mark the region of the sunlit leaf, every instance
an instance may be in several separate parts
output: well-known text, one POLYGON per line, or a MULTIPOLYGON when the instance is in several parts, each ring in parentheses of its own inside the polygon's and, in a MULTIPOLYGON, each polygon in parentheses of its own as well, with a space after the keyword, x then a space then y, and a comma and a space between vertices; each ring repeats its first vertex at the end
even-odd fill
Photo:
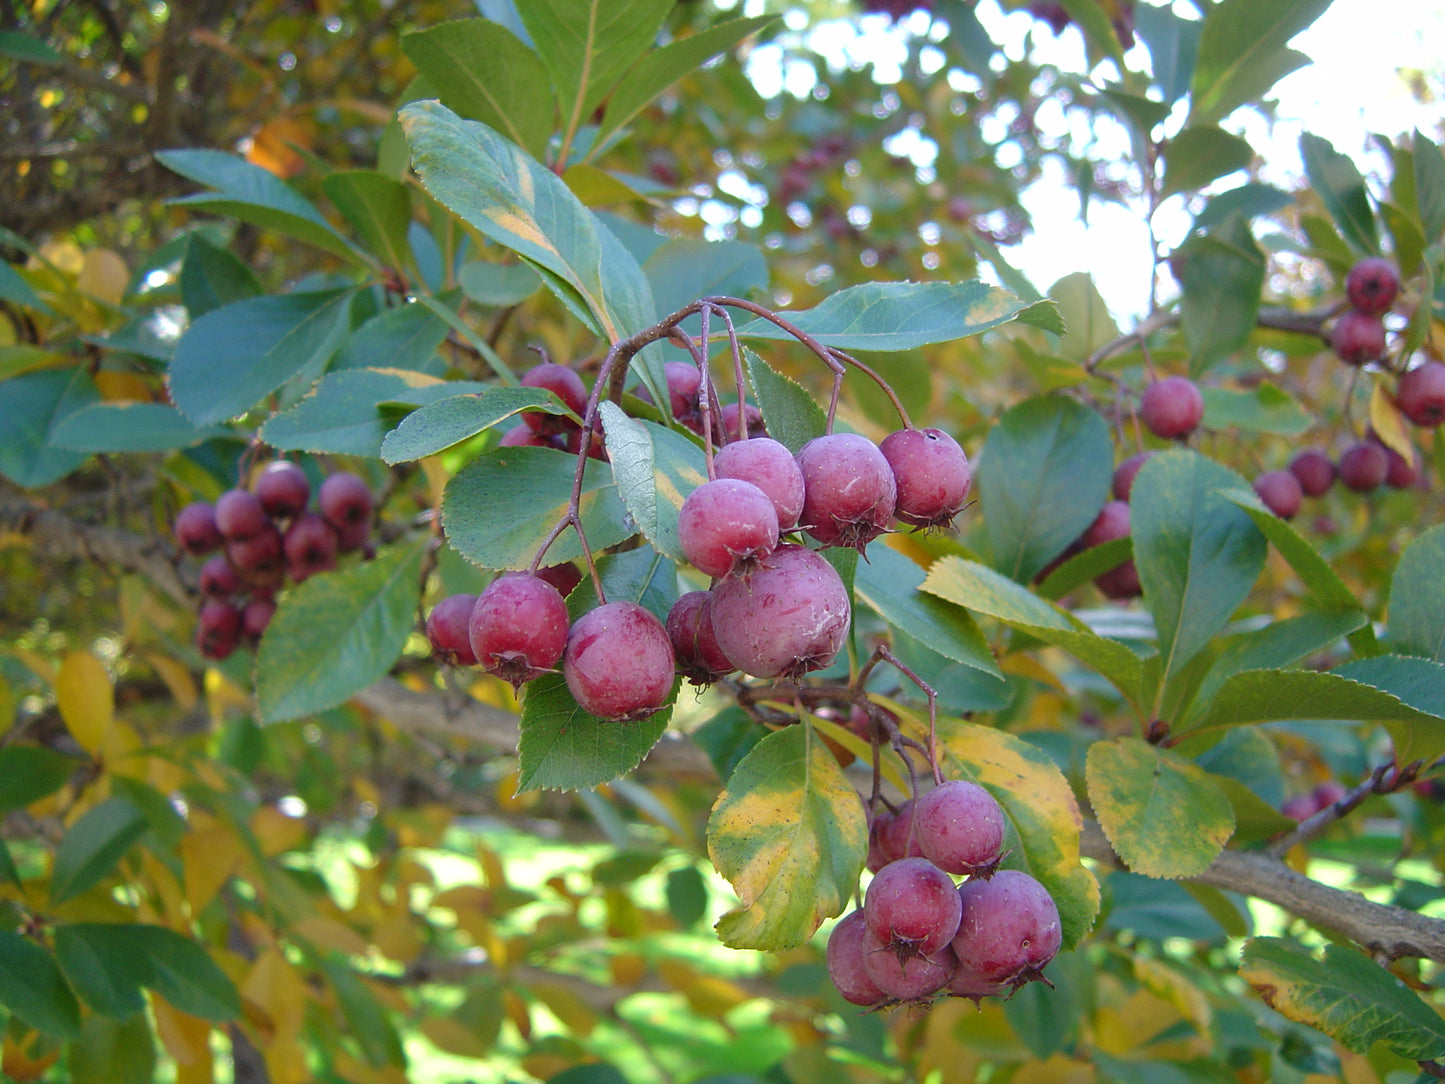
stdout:
POLYGON ((493 388, 470 393, 449 395, 421 407, 404 418, 396 428, 387 434, 381 445, 381 458, 391 464, 411 461, 435 454, 525 411, 571 415, 570 411, 552 391, 535 388, 493 388))
POLYGON ((408 263, 407 231, 411 220, 411 199, 407 187, 401 182, 373 170, 348 170, 330 174, 323 178, 322 187, 328 197, 356 231, 365 247, 377 256, 385 266, 397 270, 408 263))
POLYGON ((670 429, 647 421, 629 418, 613 403, 603 402, 601 410, 610 462, 619 493, 638 528, 655 549, 676 561, 685 562, 677 533, 678 514, 684 501, 691 492, 708 480, 702 451, 689 440, 670 429))
POLYGON ((1282 77, 1307 62, 1308 58, 1285 47, 1288 41, 1311 24, 1327 8, 1330 0, 1224 0, 1211 9, 1203 21, 1190 88, 1192 120, 1220 121, 1237 107, 1263 95, 1282 77))
POLYGON ((588 713, 575 702, 561 674, 545 674, 526 685, 520 727, 518 792, 545 789, 578 790, 606 783, 636 768, 664 732, 672 712, 671 704, 644 720, 627 722, 602 719, 588 713))
POLYGON ((1300 154, 1313 190, 1321 199, 1339 231, 1354 248, 1364 253, 1375 254, 1379 253, 1379 240, 1368 191, 1363 178, 1352 159, 1336 150, 1330 142, 1321 137, 1305 132, 1300 137, 1300 154))
POLYGON ((219 426, 196 427, 172 406, 160 403, 136 402, 102 402, 83 407, 67 416, 56 425, 51 438, 54 446, 84 452, 157 452, 192 447, 207 440, 227 435, 229 431, 219 426))
POLYGON ((762 412, 769 436, 783 444, 795 454, 810 440, 822 435, 826 430, 826 415, 811 392, 787 376, 776 371, 757 353, 745 348, 744 353, 749 379, 762 412))

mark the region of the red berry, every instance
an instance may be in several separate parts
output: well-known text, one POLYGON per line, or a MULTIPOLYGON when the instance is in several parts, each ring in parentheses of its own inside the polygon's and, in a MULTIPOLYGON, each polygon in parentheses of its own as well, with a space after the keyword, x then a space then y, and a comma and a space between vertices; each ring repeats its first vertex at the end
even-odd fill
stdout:
POLYGON ((198 556, 213 552, 222 546, 224 539, 216 523, 215 508, 209 502, 197 501, 187 505, 177 514, 173 524, 173 532, 178 544, 188 553, 198 556))
POLYGON ((847 590, 835 569, 817 553, 800 545, 784 544, 758 562, 746 575, 727 575, 713 588, 712 615, 714 631, 725 656, 742 672, 759 678, 783 677, 789 681, 832 664, 847 635, 851 611, 847 590))
MULTIPOLYGON (((522 376, 519 382, 521 386, 549 390, 556 394, 567 408, 580 418, 585 412, 588 395, 587 388, 578 374, 567 366, 552 362, 544 362, 535 366, 522 376)), ((578 429, 578 422, 572 418, 535 411, 523 411, 522 420, 536 432, 543 434, 556 434, 578 429)))
POLYGON ((283 539, 279 529, 268 519, 263 530, 251 536, 227 541, 226 555, 232 565, 247 579, 253 576, 267 577, 271 573, 284 569, 283 539))
MULTIPOLYGON (((1130 505, 1121 499, 1107 502, 1080 539, 1080 546, 1087 548, 1120 538, 1128 537, 1130 530, 1130 505)), ((1124 599, 1136 597, 1142 593, 1137 567, 1131 558, 1095 577, 1095 584, 1105 596, 1114 599, 1124 599)))
POLYGON ((947 945, 934 954, 901 956, 880 943, 871 931, 866 931, 863 948, 865 970, 876 986, 892 1000, 915 1002, 930 998, 942 991, 952 980, 956 970, 957 962, 951 946, 947 945))
POLYGON ((592 715, 620 722, 647 718, 665 706, 674 684, 676 662, 668 632, 655 615, 637 603, 622 601, 603 604, 579 617, 569 632, 561 666, 568 686, 579 706, 592 715))
POLYGON ((450 665, 471 666, 478 662, 470 641, 470 620, 478 595, 462 593, 448 596, 440 600, 432 609, 426 620, 426 634, 435 659, 450 665))
POLYGON ((250 538, 262 532, 271 522, 257 496, 247 490, 233 489, 221 495, 215 506, 215 521, 221 535, 228 541, 250 538))
POLYGON ((1394 267, 1383 258, 1371 257, 1358 262, 1349 271, 1346 280, 1346 291, 1351 306, 1359 312, 1371 315, 1380 315, 1388 310, 1396 297, 1399 287, 1399 279, 1394 267))
POLYGON ((874 876, 865 895, 863 910, 868 931, 887 949, 902 956, 929 956, 946 947, 958 931, 962 908, 962 901, 952 879, 926 858, 909 857, 890 863, 874 876))
POLYGON ((739 436, 739 404, 731 403, 723 406, 720 410, 722 433, 714 433, 714 440, 721 445, 730 441, 767 436, 761 410, 752 403, 748 403, 744 412, 745 430, 739 436))
POLYGON ((717 478, 731 478, 753 483, 773 501, 780 530, 788 531, 796 527, 803 507, 805 493, 802 473, 795 457, 782 443, 767 437, 756 437, 730 443, 719 450, 714 458, 714 468, 717 478))
POLYGON ((560 448, 559 438, 554 434, 539 433, 527 424, 520 424, 508 430, 501 438, 498 443, 498 447, 539 447, 560 448))
POLYGON ((336 530, 345 550, 347 540, 353 539, 358 531, 369 532, 374 511, 374 503, 370 490, 361 478, 349 472, 338 472, 327 477, 320 488, 318 502, 320 513, 336 530))
POLYGON ((1385 482, 1389 468, 1389 461, 1383 447, 1375 441, 1363 440, 1351 445, 1340 455, 1338 471, 1341 483, 1353 491, 1365 493, 1373 491, 1385 482))
POLYGON ((1058 909, 1045 887, 1025 872, 1003 869, 988 879, 971 879, 958 888, 962 906, 961 920, 953 945, 958 961, 955 983, 963 976, 973 983, 1018 985, 1038 977, 1043 967, 1055 957, 1061 945, 1062 931, 1058 909))
POLYGON ((1293 518, 1298 512, 1302 504, 1303 490, 1295 474, 1290 470, 1275 470, 1262 473, 1256 479, 1253 485, 1254 490, 1266 506, 1276 515, 1285 520, 1293 518))
POLYGON ((1334 463, 1326 453, 1316 449, 1308 449, 1295 455, 1289 463, 1289 469, 1299 483, 1303 495, 1314 498, 1322 497, 1333 485, 1336 475, 1336 468, 1334 463))
POLYGON ((310 483, 301 467, 289 460, 275 460, 267 465, 256 478, 252 488, 267 513, 276 518, 292 518, 304 511, 310 498, 310 483))
POLYGON ((306 513, 293 520, 283 539, 283 546, 289 575, 294 582, 301 583, 313 575, 336 568, 339 543, 337 533, 325 518, 315 513, 306 513))
POLYGON ((209 599, 224 601, 240 593, 244 586, 241 577, 225 556, 217 554, 208 559, 200 570, 198 587, 202 595, 209 599))
POLYGON ((196 633, 197 646, 205 657, 219 661, 229 656, 238 644, 241 631, 241 613, 236 607, 224 602, 213 600, 206 602, 199 611, 196 633))
POLYGON ((536 572, 537 577, 552 585, 565 598, 583 580, 583 573, 574 562, 565 562, 561 564, 539 568, 536 572))
POLYGON ((1417 458, 1413 455, 1408 459, 1393 448, 1382 444, 1387 458, 1387 467, 1385 483, 1391 489, 1406 489, 1416 484, 1420 476, 1420 471, 1417 458))
POLYGON ((895 517, 909 526, 925 528, 948 526, 962 509, 971 485, 971 469, 965 453, 952 437, 937 428, 898 430, 884 439, 878 448, 894 473, 896 488, 895 517))
POLYGON ((684 555, 693 566, 712 577, 722 577, 735 569, 744 572, 776 548, 779 538, 779 527, 775 508, 770 498, 752 483, 730 478, 720 478, 700 485, 683 501, 678 520, 678 540, 684 555))
POLYGON ((1140 412, 1145 425, 1154 435, 1163 439, 1180 440, 1187 438, 1200 424, 1204 411, 1203 397, 1194 382, 1182 376, 1168 376, 1148 386, 1141 397, 1140 412))
POLYGON ((1151 449, 1127 457, 1116 468, 1111 481, 1112 494, 1115 499, 1125 501, 1129 500, 1134 480, 1144 463, 1156 453, 1151 449))
POLYGON ((1348 364, 1357 367, 1383 358, 1386 347, 1386 330, 1379 316, 1351 309, 1339 317, 1331 330, 1330 344, 1335 353, 1348 364))
POLYGON ((469 617, 468 634, 476 665, 518 687, 555 667, 561 658, 567 642, 568 616, 565 602, 554 586, 526 572, 507 572, 499 576, 480 593, 469 617))
POLYGON ((674 650, 678 671, 694 685, 708 685, 735 669, 718 644, 711 618, 711 591, 691 591, 680 596, 670 610, 665 626, 674 650))
POLYGON ((888 999, 869 976, 865 964, 865 953, 867 946, 867 931, 862 910, 854 910, 841 919, 830 934, 826 950, 826 962, 831 979, 841 995, 852 1004, 871 1007, 888 999))
POLYGON ((963 780, 952 780, 939 785, 918 799, 914 807, 914 818, 919 845, 925 857, 947 873, 966 875, 994 869, 1002 855, 1005 827, 1003 812, 997 801, 989 791, 975 783, 963 780))
MULTIPOLYGON (((696 422, 699 409, 699 393, 701 385, 701 375, 697 366, 686 362, 669 361, 664 364, 664 375, 672 417, 679 422, 687 423, 696 422)), ((637 389, 637 397, 651 404, 654 400, 649 390, 644 386, 637 389)))
POLYGON ((1437 426, 1445 421, 1445 363, 1431 360, 1402 374, 1399 379, 1396 398, 1400 411, 1416 426, 1427 428, 1437 426))
POLYGON ((241 625, 241 636, 249 643, 254 644, 260 640, 278 607, 273 597, 252 598, 242 610, 241 625))
POLYGON ((859 550, 889 527, 896 503, 897 489, 892 468, 877 446, 861 434, 837 433, 813 439, 800 448, 797 458, 805 482, 805 500, 800 522, 804 530, 824 545, 848 546, 859 550))
POLYGON ((895 814, 890 815, 881 821, 879 832, 880 851, 888 863, 907 857, 923 857, 923 852, 912 824, 915 804, 911 799, 900 804, 895 814))

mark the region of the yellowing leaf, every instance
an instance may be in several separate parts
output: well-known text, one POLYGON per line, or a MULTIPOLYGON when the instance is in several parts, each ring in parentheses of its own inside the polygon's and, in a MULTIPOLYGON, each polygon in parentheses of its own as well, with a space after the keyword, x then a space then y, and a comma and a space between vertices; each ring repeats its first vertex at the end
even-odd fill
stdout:
POLYGON ((314 125, 286 117, 280 117, 269 121, 254 133, 246 159, 285 180, 294 177, 305 168, 306 160, 291 144, 308 149, 315 139, 314 125))
POLYGON ((719 1018, 749 999, 750 995, 736 984, 720 977, 703 974, 680 960, 662 959, 658 961, 658 971, 663 980, 686 997, 694 1012, 709 1018, 719 1018))
POLYGON ((199 691, 188 667, 168 656, 155 652, 147 652, 144 657, 164 683, 182 711, 187 712, 194 708, 199 698, 199 691))
POLYGON ((566 1027, 582 1036, 589 1035, 599 1021, 597 1012, 576 993, 576 983, 560 979, 531 981, 527 984, 528 991, 544 1004, 566 1027))
POLYGON ((1371 427, 1381 441, 1411 463, 1415 463, 1419 457, 1408 434, 1407 423, 1393 399, 1385 389, 1382 382, 1376 381, 1372 390, 1369 409, 1371 427))
POLYGON ((94 374, 93 380, 103 400, 115 402, 153 402, 149 383, 138 374, 111 370, 103 370, 94 374))
POLYGON ((306 839, 307 831, 306 823, 300 818, 286 815, 274 806, 261 806, 250 819, 249 828, 256 837, 264 855, 272 857, 294 848, 306 839))
POLYGON ((184 878, 186 894, 194 913, 198 913, 210 903, 220 889, 237 870, 242 857, 241 843, 233 830, 225 827, 215 827, 190 833, 181 840, 180 851, 184 866, 184 878))
POLYGON ((84 651, 72 651, 65 656, 56 675, 55 687, 59 712, 68 729, 79 745, 93 755, 101 755, 114 722, 114 701, 111 680, 102 663, 91 653, 84 651))
POLYGON ((242 998, 260 1008, 268 1020, 270 1034, 285 1039, 294 1038, 300 1031, 308 998, 305 981, 281 950, 273 946, 263 951, 255 960, 239 987, 242 998))
POLYGON ((209 1042, 211 1026, 208 1022, 175 1009, 164 997, 152 998, 152 1008, 155 1018, 157 1032, 167 1050, 179 1065, 191 1066, 211 1064, 212 1059, 209 1042))
POLYGON ((307 941, 317 948, 334 950, 350 956, 365 956, 369 950, 366 940, 354 929, 339 921, 318 916, 312 916, 292 924, 290 933, 307 941))

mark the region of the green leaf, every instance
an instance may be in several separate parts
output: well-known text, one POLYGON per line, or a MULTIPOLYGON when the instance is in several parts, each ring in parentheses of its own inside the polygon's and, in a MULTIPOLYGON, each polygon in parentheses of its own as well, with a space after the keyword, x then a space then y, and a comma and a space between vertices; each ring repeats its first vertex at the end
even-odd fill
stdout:
POLYGON ((1251 182, 1212 197, 1195 218, 1195 229, 1204 230, 1220 225, 1233 215, 1238 215, 1246 220, 1261 216, 1270 215, 1295 203, 1294 195, 1265 183, 1251 182))
POLYGON ((261 722, 272 723, 331 709, 385 674, 395 662, 415 625, 421 563, 426 544, 396 546, 367 562, 313 576, 292 589, 277 610, 262 639, 256 661, 256 683, 261 722))
POLYGON ((1223 0, 1210 10, 1201 27, 1197 57, 1191 82, 1191 121, 1217 122, 1238 107, 1262 97, 1280 78, 1308 62, 1308 58, 1285 47, 1288 41, 1315 21, 1328 6, 1330 0, 1223 0))
POLYGON ((1308 947, 1284 938, 1256 937, 1245 943, 1239 972, 1272 1008, 1289 1018, 1320 1030, 1356 1054, 1365 1054, 1376 1042, 1383 1042, 1398 1056, 1412 1060, 1433 1060, 1445 1055, 1445 1026, 1438 1015, 1399 979, 1350 946, 1326 945, 1322 960, 1317 960, 1308 947))
POLYGON ((975 472, 994 567, 1019 583, 1028 581, 1089 526, 1107 499, 1113 471, 1113 448, 1107 424, 1096 412, 1064 396, 1045 396, 1024 401, 1006 411, 990 431, 976 465, 975 472))
POLYGON ((1315 418, 1287 393, 1267 381, 1263 381, 1251 389, 1237 389, 1207 386, 1201 388, 1205 406, 1205 418, 1210 429, 1234 428, 1250 432, 1261 432, 1284 436, 1299 436, 1314 426, 1315 418))
POLYGON ((811 392, 790 378, 774 369, 757 353, 744 347, 744 355, 749 380, 762 413, 769 436, 783 444, 795 455, 808 441, 826 433, 826 415, 811 392))
POLYGON ((227 304, 260 295, 263 289, 250 267, 231 252, 208 241, 202 233, 194 232, 187 239, 179 276, 182 300, 191 321, 227 304))
POLYGON ((1196 61, 1202 24, 1200 20, 1183 18, 1167 6, 1144 4, 1136 6, 1135 13, 1138 34, 1145 42, 1149 50, 1154 83, 1162 90, 1164 104, 1171 106, 1188 92, 1196 61))
POLYGON ((1005 861, 1007 866, 1024 870, 1047 887, 1059 908, 1065 948, 1073 948, 1088 933, 1098 913, 1100 901, 1098 885, 1093 875, 1080 863, 1079 840, 1082 822, 1078 805, 1069 783, 1050 756, 1041 748, 996 728, 947 719, 939 721, 941 751, 947 778, 966 778, 987 788, 1000 803, 1017 845, 1005 861))
MULTIPOLYGON (((426 304, 415 303, 384 310, 369 318, 348 337, 331 363, 332 371, 369 368, 423 371, 438 377, 445 371, 446 363, 438 354, 439 347, 447 339, 449 324, 426 304)), ((439 305, 437 299, 427 298, 439 305)))
POLYGON ((485 306, 502 308, 520 304, 541 289, 542 281, 530 265, 523 263, 505 265, 477 261, 463 265, 458 274, 458 282, 467 297, 485 306))
MULTIPOLYGON (((706 241, 694 238, 673 238, 656 248, 642 266, 650 284, 658 313, 672 313, 703 297, 726 295, 746 298, 755 291, 765 289, 769 281, 768 265, 759 246, 739 241, 706 241)), ((694 317, 683 325, 693 333, 697 333, 698 319, 694 317)))
POLYGON ((1001 679, 1002 675, 980 630, 967 612, 921 590, 926 571, 908 558, 886 546, 875 546, 857 569, 854 584, 855 596, 894 627, 912 636, 938 654, 1001 679))
POLYGON ((89 454, 54 446, 50 436, 71 413, 99 400, 99 394, 88 373, 82 368, 78 368, 32 372, 0 382, 0 432, 6 435, 0 443, 0 472, 21 487, 34 488, 49 485, 80 467, 89 454))
POLYGON ((412 148, 414 166, 428 192, 473 227, 534 265, 557 296, 584 320, 594 321, 611 342, 653 324, 655 315, 645 276, 629 253, 573 195, 556 175, 484 124, 463 120, 437 102, 413 102, 403 107, 399 116, 412 148))
MULTIPOLYGON (((538 548, 555 525, 565 516, 572 492, 577 457, 551 448, 496 448, 483 453, 454 476, 446 487, 442 508, 443 525, 452 547, 473 563, 489 569, 521 569, 529 567, 538 548)), ((594 553, 617 544, 637 533, 608 468, 589 458, 582 488, 581 514, 589 545, 594 553)), ((583 553, 574 531, 568 530, 547 551, 548 564, 578 559, 583 553)))
POLYGON ((394 415, 382 408, 382 404, 399 402, 424 404, 486 387, 480 384, 442 381, 415 371, 378 369, 357 369, 328 373, 307 396, 286 411, 271 418, 260 430, 261 439, 276 449, 374 457, 380 455, 385 441, 396 422, 394 415))
POLYGON ((571 415, 570 411, 555 393, 544 389, 518 387, 514 388, 489 388, 479 392, 447 396, 421 407, 403 419, 399 426, 387 434, 381 446, 381 458, 391 464, 413 461, 435 454, 524 411, 571 415))
POLYGON ((156 1056, 154 1036, 148 1019, 138 1014, 119 1020, 93 1014, 84 1020, 79 1040, 72 1045, 67 1059, 69 1084, 151 1084, 156 1078, 156 1056))
POLYGON ((1308 179, 1342 235, 1355 249, 1370 254, 1378 254, 1380 250, 1377 230, 1368 192, 1362 175, 1349 157, 1336 151, 1329 141, 1309 133, 1303 133, 1300 140, 1300 151, 1308 179))
POLYGON ((1059 279, 1047 292, 1056 304, 1067 329, 1057 347, 1058 356, 1080 362, 1098 349, 1118 338, 1118 329, 1091 276, 1083 272, 1076 272, 1059 279))
POLYGON ((863 803, 826 745, 805 724, 786 727, 762 739, 735 768, 713 808, 707 827, 708 851, 716 868, 734 887, 740 906, 722 916, 716 927, 720 940, 730 947, 778 951, 806 943, 824 919, 840 914, 855 890, 867 852, 867 822, 863 803))
POLYGON ((171 201, 173 205, 235 217, 266 229, 272 229, 356 264, 365 265, 367 260, 344 235, 338 232, 312 203, 269 171, 232 154, 206 149, 159 151, 155 157, 163 165, 188 179, 217 190, 171 201))
MULTIPOLYGON (((638 603, 664 622, 678 596, 676 569, 672 562, 649 547, 640 546, 630 550, 600 555, 596 561, 605 596, 609 601, 619 600, 638 603)), ((567 598, 570 620, 575 620, 599 604, 595 587, 590 577, 584 577, 583 581, 567 598)))
POLYGON ((623 5, 604 0, 531 0, 518 10, 558 96, 564 136, 568 141, 591 117, 608 93, 656 40, 664 20, 672 6, 672 0, 637 0, 623 5))
POLYGON ((1244 345, 1256 326, 1266 262, 1252 235, 1248 222, 1240 215, 1226 220, 1206 233, 1192 235, 1180 249, 1183 259, 1180 324, 1191 353, 1191 372, 1199 375, 1244 345))
POLYGON ((1198 875, 1220 854, 1234 829, 1233 808, 1216 782, 1194 763, 1136 738, 1127 737, 1091 744, 1087 757, 1086 774, 1089 800, 1113 849, 1131 870, 1146 876, 1178 879, 1198 875))
POLYGON ((325 362, 336 352, 345 337, 353 291, 347 289, 257 297, 235 302, 207 313, 189 327, 177 344, 168 372, 168 385, 173 402, 196 426, 219 423, 245 413, 299 372, 325 362))
POLYGON ((39 945, 11 929, 0 929, 0 1003, 18 1018, 41 1032, 74 1041, 80 1034, 80 1009, 73 993, 67 984, 53 955, 39 945))
POLYGON ((644 720, 623 723, 599 718, 583 710, 572 696, 561 673, 549 673, 527 684, 520 723, 518 792, 546 789, 579 790, 608 782, 636 768, 661 737, 673 712, 670 704, 644 720))
POLYGON ((356 232, 365 248, 377 257, 384 266, 399 270, 409 262, 408 228, 411 222, 411 201, 408 189, 402 182, 372 170, 350 170, 331 173, 322 179, 322 189, 356 232))
POLYGON ((20 745, 9 745, 0 750, 0 813, 22 808, 53 793, 67 782, 81 761, 38 746, 20 745))
POLYGON ((1445 525, 1437 525, 1416 537, 1402 555, 1392 575, 1388 614, 1389 639, 1397 650, 1426 657, 1436 661, 1445 661, 1445 525))
POLYGON ((1392 203, 1383 203, 1379 208, 1391 236, 1396 263, 1407 275, 1420 266, 1427 244, 1421 225, 1415 217, 1392 203))
POLYGON ((56 425, 51 439, 54 446, 85 452, 158 452, 190 447, 229 434, 229 430, 216 426, 197 428, 173 407, 160 403, 136 402, 98 402, 74 411, 56 425))
POLYGON ((614 403, 604 401, 600 408, 613 475, 620 495, 640 531, 657 551, 678 562, 686 562, 677 534, 678 516, 683 502, 693 490, 708 480, 703 452, 693 442, 670 429, 651 422, 629 418, 614 403))
POLYGON ((544 156, 548 141, 556 127, 555 105, 547 72, 539 56, 504 26, 489 19, 475 18, 453 21, 401 36, 402 48, 447 107, 459 115, 486 123, 539 159, 544 156))
POLYGON ((1401 763, 1416 759, 1431 761, 1445 752, 1445 727, 1440 720, 1445 720, 1445 664, 1415 656, 1380 655, 1370 658, 1354 660, 1336 668, 1332 673, 1363 684, 1397 699, 1406 706, 1412 717, 1385 720, 1384 724, 1392 736, 1395 752, 1401 763), (1431 716, 1428 722, 1413 716, 1431 716))
POLYGON ((56 848, 51 876, 50 897, 52 905, 58 905, 86 891, 107 876, 125 854, 148 830, 149 824, 141 812, 124 799, 111 798, 90 809, 68 829, 56 848))
POLYGON ((35 291, 28 281, 8 263, 0 262, 0 299, 13 304, 22 309, 32 309, 53 316, 54 312, 35 291))
POLYGON ((42 39, 14 30, 2 30, 0 34, 0 55, 8 56, 16 60, 43 66, 53 66, 63 63, 64 58, 56 49, 42 39))
MULTIPOLYGON (((779 315, 826 346, 844 350, 899 351, 970 336, 1019 318, 1029 305, 1006 291, 975 280, 961 283, 932 282, 928 283, 896 282, 866 283, 831 293, 822 303, 809 310, 783 312, 779 315)), ((792 335, 761 317, 737 329, 738 336, 745 339, 794 341, 792 335)))
POLYGON ((334 992, 349 1033, 358 1043, 367 1062, 373 1066, 405 1066, 407 1061, 404 1047, 387 1010, 346 960, 337 954, 320 959, 320 966, 334 992))
POLYGON ((1131 537, 1146 604, 1155 619, 1165 682, 1169 681, 1221 630, 1254 585, 1263 568, 1267 549, 1264 537, 1248 516, 1221 495, 1221 491, 1245 484, 1236 473, 1191 451, 1173 450, 1151 456, 1137 475, 1131 493, 1131 537))
POLYGON ((200 944, 176 932, 161 926, 143 924, 129 926, 133 948, 146 953, 151 974, 147 984, 180 1011, 213 1022, 235 1019, 241 1012, 240 997, 232 982, 200 944))
POLYGON ((79 996, 96 1012, 121 1019, 145 1008, 143 988, 153 983, 154 974, 148 956, 136 950, 133 934, 137 927, 130 924, 78 924, 58 926, 55 932, 55 948, 61 970, 79 996))
POLYGON ((23 883, 18 869, 5 842, 0 838, 0 880, 14 887, 23 891, 23 883))
POLYGON ((1412 140, 1413 156, 1414 184, 1419 217, 1426 238, 1438 238, 1445 229, 1445 160, 1439 147, 1417 129, 1412 140))
POLYGON ((1177 193, 1195 191, 1226 175, 1247 167, 1253 158, 1254 152, 1248 141, 1213 125, 1188 126, 1167 142, 1164 149, 1165 172, 1161 198, 1177 193))
MULTIPOLYGON (((607 100, 602 120, 593 143, 594 148, 606 146, 610 136, 624 126, 652 100, 675 82, 701 69, 709 59, 733 48, 749 35, 775 20, 776 16, 764 15, 754 17, 733 19, 646 53, 623 77, 607 100)), ((671 311, 659 305, 661 311, 671 311)))
POLYGON ((1139 657, 1119 642, 1094 634, 1078 619, 982 564, 951 555, 935 561, 922 585, 921 590, 996 619, 1039 640, 1065 649, 1104 675, 1137 709, 1142 694, 1143 664, 1139 657))

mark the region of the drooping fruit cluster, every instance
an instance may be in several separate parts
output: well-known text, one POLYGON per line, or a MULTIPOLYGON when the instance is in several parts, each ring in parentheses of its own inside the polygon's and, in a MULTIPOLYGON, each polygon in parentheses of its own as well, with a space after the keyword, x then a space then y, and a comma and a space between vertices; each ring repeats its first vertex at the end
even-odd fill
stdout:
POLYGON ((1346 292, 1350 308, 1337 319, 1331 329, 1329 339, 1331 348, 1347 364, 1357 367, 1384 359, 1387 347, 1387 332, 1383 320, 1398 294, 1399 280, 1394 268, 1386 261, 1375 256, 1358 262, 1347 272, 1346 292))
POLYGON ((339 555, 368 547, 376 507, 370 489, 360 477, 346 472, 331 474, 320 486, 315 510, 308 510, 312 487, 303 469, 292 461, 274 460, 255 476, 250 489, 238 488, 225 492, 213 503, 198 501, 185 506, 174 519, 173 534, 180 548, 191 556, 208 557, 199 571, 199 589, 204 600, 198 616, 196 642, 203 655, 217 661, 227 658, 241 644, 258 642, 276 609, 276 594, 289 582, 299 584, 317 573, 336 568, 339 555))
POLYGON ((1026 872, 999 869, 1005 836, 1003 811, 987 789, 966 780, 947 781, 891 814, 885 810, 873 820, 869 867, 876 870, 860 908, 845 916, 834 929, 827 944, 827 964, 834 984, 848 1002, 870 1008, 947 996, 971 997, 1007 996, 1029 981, 1042 978, 1042 971, 1060 949, 1062 933, 1057 907, 1046 889, 1026 872), (967 878, 956 886, 954 876, 967 878))

